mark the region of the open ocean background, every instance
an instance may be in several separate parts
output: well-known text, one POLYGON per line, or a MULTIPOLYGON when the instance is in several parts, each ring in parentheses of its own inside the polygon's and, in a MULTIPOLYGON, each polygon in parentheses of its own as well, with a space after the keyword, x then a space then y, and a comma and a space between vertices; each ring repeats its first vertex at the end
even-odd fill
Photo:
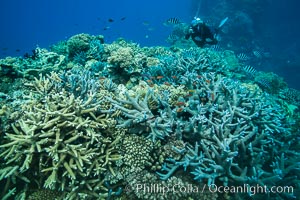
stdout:
POLYGON ((271 71, 283 77, 290 87, 300 90, 299 78, 300 58, 299 36, 300 26, 299 1, 293 0, 262 0, 258 1, 240 0, 169 0, 159 1, 155 0, 147 1, 129 0, 131 1, 112 0, 108 1, 98 0, 46 0, 42 1, 34 0, 23 1, 19 0, 0 1, 0 57, 13 56, 22 56, 38 46, 43 48, 47 48, 58 41, 67 39, 73 35, 80 33, 85 33, 97 35, 104 35, 106 43, 110 43, 120 37, 136 42, 143 46, 170 45, 165 41, 172 29, 163 25, 168 18, 175 17, 188 24, 198 12, 200 17, 208 18, 216 21, 229 16, 227 32, 223 34, 223 39, 220 43, 220 47, 242 53, 249 52, 253 49, 269 53, 268 59, 253 61, 252 66, 259 70, 271 71), (109 22, 110 18, 114 22, 109 22), (237 40, 241 40, 240 44, 237 40))

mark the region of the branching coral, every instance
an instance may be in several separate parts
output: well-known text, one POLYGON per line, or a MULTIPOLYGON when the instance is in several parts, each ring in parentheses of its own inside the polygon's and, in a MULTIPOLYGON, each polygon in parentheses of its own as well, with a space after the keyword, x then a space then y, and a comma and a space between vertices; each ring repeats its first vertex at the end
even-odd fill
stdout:
POLYGON ((190 168, 196 179, 201 182, 206 181, 209 185, 221 182, 224 186, 233 183, 248 184, 273 185, 289 174, 289 170, 299 170, 296 165, 292 165, 290 169, 286 169, 284 174, 281 175, 272 173, 272 169, 265 164, 272 162, 275 158, 268 154, 275 144, 274 139, 274 135, 283 134, 287 137, 291 134, 289 128, 283 125, 285 121, 281 108, 273 104, 274 102, 266 96, 260 95, 250 92, 244 88, 237 82, 209 73, 211 74, 203 74, 201 79, 197 79, 195 86, 196 88, 193 96, 189 97, 182 115, 190 116, 187 121, 183 120, 181 128, 182 137, 192 143, 196 140, 195 149, 187 148, 180 150, 184 155, 180 160, 169 158, 162 169, 165 173, 158 173, 164 181, 181 167, 186 171, 190 168))
MULTIPOLYGON (((249 194, 239 194, 193 193, 180 192, 167 194, 124 190, 126 186, 136 189, 138 184, 157 184, 162 187, 173 186, 183 187, 196 186, 200 187, 209 185, 226 186, 257 185, 266 187, 287 185, 299 188, 300 171, 299 166, 299 114, 296 106, 298 94, 296 90, 285 89, 285 83, 279 79, 269 83, 279 87, 269 95, 263 87, 264 82, 241 80, 242 75, 238 73, 238 61, 232 51, 218 51, 206 48, 196 48, 182 49, 178 48, 148 47, 140 48, 138 44, 119 40, 110 44, 103 44, 103 37, 80 34, 59 45, 55 53, 40 49, 25 58, 0 60, 1 76, 19 77, 20 74, 30 72, 31 80, 22 79, 18 81, 18 90, 11 92, 4 91, 0 96, 1 137, 0 144, 0 181, 4 186, 1 198, 32 199, 45 194, 49 198, 80 199, 110 199, 118 196, 122 199, 204 199, 229 198, 233 196, 238 199, 244 198, 249 194), (67 71, 56 72, 66 68, 73 68, 67 71), (278 94, 279 89, 283 89, 278 97, 272 94, 278 94), (75 66, 76 56, 80 62, 75 66)), ((270 198, 295 198, 295 195, 287 193, 268 194, 270 198)))
POLYGON ((151 138, 154 142, 157 138, 163 139, 164 137, 169 135, 172 131, 173 122, 171 118, 172 117, 170 112, 168 113, 160 112, 156 115, 152 113, 153 112, 149 109, 148 102, 149 98, 153 95, 149 89, 143 100, 140 100, 140 95, 138 95, 134 98, 125 93, 127 100, 119 99, 116 101, 110 98, 107 100, 111 101, 115 108, 120 109, 125 118, 121 120, 117 127, 131 128, 130 132, 146 133, 148 134, 147 138, 151 138), (129 106, 129 108, 126 107, 129 106))
MULTIPOLYGON (((113 163, 121 158, 115 148, 121 139, 118 135, 110 134, 114 127, 115 121, 109 117, 110 113, 102 112, 98 109, 100 104, 94 101, 95 94, 90 93, 84 101, 79 95, 76 99, 73 93, 69 93, 63 89, 61 92, 55 91, 55 79, 41 78, 28 85, 36 89, 37 95, 41 95, 40 98, 34 98, 22 107, 23 113, 15 122, 11 124, 11 130, 5 134, 5 144, 1 145, 2 151, 0 155, 10 166, 1 171, 1 179, 18 177, 22 180, 33 186, 40 188, 46 188, 54 190, 67 191, 69 199, 77 198, 80 193, 96 197, 101 193, 106 193, 102 180, 104 173, 108 170, 114 175, 113 163), (39 173, 39 177, 36 177, 36 173, 39 173)), ((59 77, 56 75, 52 74, 53 77, 59 77)))

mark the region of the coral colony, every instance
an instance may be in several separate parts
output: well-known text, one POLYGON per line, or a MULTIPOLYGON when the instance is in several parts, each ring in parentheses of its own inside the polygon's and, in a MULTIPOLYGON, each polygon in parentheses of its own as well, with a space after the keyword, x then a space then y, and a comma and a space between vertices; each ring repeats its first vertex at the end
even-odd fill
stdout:
POLYGON ((110 44, 105 44, 103 36, 93 36, 86 34, 80 34, 52 46, 50 50, 38 48, 24 58, 9 57, 0 60, 1 72, 1 102, 0 169, 1 199, 179 199, 243 199, 247 198, 260 199, 299 199, 300 170, 299 149, 299 130, 300 120, 298 107, 300 103, 300 92, 289 87, 275 74, 256 71, 254 78, 249 75, 233 51, 217 51, 211 48, 143 47, 121 39, 110 44), (211 185, 219 187, 237 188, 236 192, 212 192, 211 185), (293 191, 269 192, 273 186, 284 188, 289 186, 293 191), (253 194, 249 187, 261 187, 267 191, 253 194), (166 187, 175 185, 180 192, 166 192, 166 187))

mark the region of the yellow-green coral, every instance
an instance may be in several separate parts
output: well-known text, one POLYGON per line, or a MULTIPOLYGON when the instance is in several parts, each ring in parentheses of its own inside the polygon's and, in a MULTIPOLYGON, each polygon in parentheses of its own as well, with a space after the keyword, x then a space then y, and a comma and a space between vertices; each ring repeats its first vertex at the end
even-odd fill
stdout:
POLYGON ((127 68, 131 66, 134 57, 133 50, 129 47, 122 47, 115 51, 111 52, 111 56, 108 59, 108 63, 118 66, 121 68, 127 68))
POLYGON ((129 135, 124 138, 122 144, 121 149, 123 156, 122 161, 123 159, 124 164, 129 168, 129 172, 134 173, 141 171, 146 168, 145 167, 149 166, 148 167, 152 165, 151 161, 151 157, 150 154, 154 147, 154 145, 152 141, 148 139, 134 135, 129 135))
POLYGON ((118 71, 118 67, 119 68, 124 72, 127 74, 138 73, 136 72, 141 72, 142 67, 146 62, 146 58, 145 54, 141 53, 130 47, 121 47, 116 50, 111 52, 111 53, 107 60, 110 65, 111 63, 111 69, 115 71, 118 71))
POLYGON ((36 191, 35 191, 29 195, 27 199, 30 200, 44 200, 61 199, 62 197, 62 193, 57 191, 41 189, 36 191))
POLYGON ((37 183, 45 188, 63 191, 83 192, 87 189, 91 189, 98 192, 103 191, 105 194, 101 181, 101 177, 108 171, 114 174, 113 167, 114 162, 121 158, 116 148, 121 138, 115 134, 110 134, 114 129, 115 121, 109 117, 110 113, 102 113, 97 110, 101 103, 93 103, 94 94, 91 94, 84 103, 79 97, 75 99, 74 95, 63 90, 58 93, 53 86, 55 81, 60 81, 56 74, 52 74, 52 79, 41 77, 26 85, 31 87, 36 95, 29 96, 30 100, 22 106, 22 113, 11 125, 11 129, 5 135, 5 139, 6 143, 0 146, 2 150, 0 156, 5 159, 6 163, 13 166, 4 170, 0 171, 1 180, 12 177, 23 177, 22 180, 29 180, 37 183), (39 173, 39 179, 32 180, 31 175, 37 169, 39 173), (81 181, 89 179, 94 181, 82 183, 81 181), (33 98, 37 96, 41 96, 38 98, 33 98), (76 190, 72 189, 77 186, 76 190))

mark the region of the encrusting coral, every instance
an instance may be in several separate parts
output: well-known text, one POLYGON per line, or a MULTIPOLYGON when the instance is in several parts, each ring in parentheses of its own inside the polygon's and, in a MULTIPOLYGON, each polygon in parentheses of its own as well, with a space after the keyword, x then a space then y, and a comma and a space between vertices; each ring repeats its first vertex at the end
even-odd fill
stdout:
MULTIPOLYGON (((87 34, 79 34, 52 47, 52 51, 38 49, 35 55, 24 58, 8 58, 0 60, 1 70, 0 76, 11 77, 13 91, 4 89, 0 99, 1 134, 0 139, 0 182, 4 187, 0 195, 1 199, 37 199, 41 198, 82 199, 192 199, 250 198, 250 193, 215 193, 207 190, 198 193, 194 190, 211 185, 234 187, 246 184, 250 187, 254 185, 269 187, 274 186, 289 186, 299 189, 299 135, 299 92, 287 87, 283 81, 270 78, 270 88, 262 81, 248 79, 244 81, 245 74, 240 73, 240 63, 232 51, 215 51, 210 48, 188 48, 141 47, 122 39, 106 45, 102 36, 91 36, 87 34), (182 190, 192 187, 193 191, 188 192, 149 192, 152 185, 163 188, 176 185, 182 190), (142 192, 138 190, 142 183, 146 189, 142 192)), ((284 193, 260 194, 256 198, 270 198, 285 199, 296 198, 297 193, 282 192, 284 193)), ((267 73, 259 72, 260 77, 269 77, 267 73)))

